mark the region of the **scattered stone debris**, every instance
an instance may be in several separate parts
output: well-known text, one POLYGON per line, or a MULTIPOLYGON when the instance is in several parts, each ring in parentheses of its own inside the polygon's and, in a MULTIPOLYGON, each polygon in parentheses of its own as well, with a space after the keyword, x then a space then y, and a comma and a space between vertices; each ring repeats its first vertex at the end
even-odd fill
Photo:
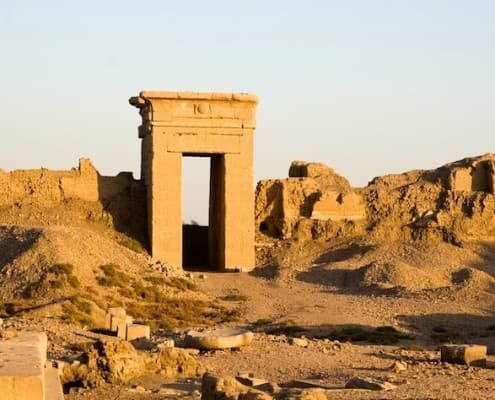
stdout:
POLYGON ((441 361, 443 362, 457 364, 463 364, 469 366, 486 366, 487 351, 487 347, 482 345, 456 345, 453 344, 449 345, 444 345, 440 347, 441 355, 441 361))
POLYGON ((252 387, 256 387, 262 385, 268 384, 270 382, 265 379, 257 378, 252 375, 254 374, 245 373, 241 373, 236 376, 237 380, 244 385, 252 387))
POLYGON ((397 388, 397 386, 389 382, 379 380, 371 378, 353 377, 346 383, 345 388, 350 389, 355 389, 378 390, 385 390, 383 391, 393 390, 397 388))
POLYGON ((96 341, 89 350, 83 353, 76 362, 64 367, 62 380, 65 385, 80 387, 97 387, 105 382, 112 383, 124 383, 134 378, 150 373, 156 373, 168 378, 201 376, 205 371, 204 366, 193 358, 182 349, 174 348, 163 348, 153 353, 139 353, 132 344, 126 341, 110 338, 96 341))
POLYGON ((399 373, 407 370, 407 365, 405 362, 401 361, 395 361, 390 368, 390 370, 396 373, 399 373))
POLYGON ((272 400, 273 398, 268 394, 254 388, 246 386, 241 383, 233 377, 223 376, 217 376, 207 373, 203 375, 202 384, 202 400, 239 400, 243 399, 262 400, 272 400))
POLYGON ((133 323, 133 317, 126 315, 125 309, 118 307, 120 308, 111 308, 107 311, 106 318, 107 328, 113 332, 116 332, 118 337, 125 340, 130 341, 143 338, 148 339, 150 338, 150 327, 147 325, 133 323))
POLYGON ((158 349, 165 348, 171 348, 175 347, 175 341, 172 339, 165 339, 161 341, 157 346, 158 349))
POLYGON ((186 346, 204 350, 212 350, 234 348, 238 348, 250 345, 254 336, 251 331, 240 329, 216 329, 218 330, 202 331, 204 332, 192 331, 188 332, 185 338, 185 342, 186 346))
POLYGON ((289 344, 304 348, 308 347, 309 344, 307 340, 302 338, 295 338, 291 337, 289 340, 289 344))

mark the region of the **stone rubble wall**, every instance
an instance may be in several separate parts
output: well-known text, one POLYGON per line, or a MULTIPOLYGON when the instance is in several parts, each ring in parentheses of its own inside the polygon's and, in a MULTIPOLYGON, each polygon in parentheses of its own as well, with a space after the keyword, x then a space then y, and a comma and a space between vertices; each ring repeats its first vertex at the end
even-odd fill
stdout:
POLYGON ((390 240, 401 239, 405 240, 438 239, 458 244, 465 240, 485 238, 495 236, 495 154, 487 154, 482 156, 464 159, 433 170, 417 170, 374 178, 365 188, 352 188, 346 179, 321 163, 293 162, 289 170, 289 178, 262 181, 258 184, 256 194, 256 225, 259 233, 278 239, 327 239, 367 234, 379 239, 390 240))
POLYGON ((15 224, 50 225, 54 224, 67 225, 78 224, 85 221, 98 222, 137 237, 143 237, 146 211, 145 190, 139 181, 133 179, 132 173, 123 172, 115 176, 103 176, 99 174, 89 159, 81 158, 79 162, 79 166, 70 170, 55 171, 46 169, 16 170, 9 172, 0 171, 0 223, 7 224, 15 224))

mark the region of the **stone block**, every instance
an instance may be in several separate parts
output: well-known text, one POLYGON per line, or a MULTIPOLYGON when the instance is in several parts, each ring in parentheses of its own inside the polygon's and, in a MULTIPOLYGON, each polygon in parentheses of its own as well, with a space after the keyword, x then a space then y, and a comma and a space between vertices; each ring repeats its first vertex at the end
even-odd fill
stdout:
POLYGON ((127 341, 131 341, 140 338, 144 338, 149 339, 150 337, 150 328, 148 325, 136 324, 128 324, 126 327, 126 339, 127 341))
POLYGON ((45 333, 30 333, 28 334, 22 334, 14 338, 0 341, 0 384, 0 398, 3 400, 45 400, 45 384, 44 367, 46 359, 47 339, 45 333))
POLYGON ((202 332, 192 331, 188 332, 185 338, 185 344, 189 347, 207 350, 234 348, 239 348, 245 346, 250 345, 254 336, 252 332, 240 329, 219 329, 202 332))
POLYGON ((126 311, 124 308, 120 307, 116 307, 114 308, 109 308, 106 314, 105 321, 105 326, 107 329, 111 329, 111 322, 112 316, 118 316, 122 317, 126 316, 126 311))
POLYGON ((113 315, 111 318, 110 330, 113 332, 118 332, 119 325, 123 325, 125 328, 125 325, 134 323, 133 322, 133 318, 130 316, 123 316, 113 315))
POLYGON ((44 371, 45 375, 45 400, 64 400, 64 397, 62 387, 60 380, 60 371, 52 366, 47 366, 44 371))
POLYGON ((441 355, 441 361, 444 362, 456 364, 460 364, 478 366, 486 366, 487 351, 487 347, 482 345, 445 345, 440 347, 441 355))

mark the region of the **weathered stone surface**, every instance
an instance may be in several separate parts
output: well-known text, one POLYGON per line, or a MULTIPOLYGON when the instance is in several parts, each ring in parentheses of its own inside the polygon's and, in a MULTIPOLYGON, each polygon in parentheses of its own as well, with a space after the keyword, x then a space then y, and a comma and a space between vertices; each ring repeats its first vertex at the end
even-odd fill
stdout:
POLYGON ((47 339, 45 333, 23 333, 16 337, 6 340, 0 340, 0 398, 3 400, 45 400, 45 387, 44 366, 46 361, 47 339))
POLYGON ((281 400, 326 400, 330 397, 327 395, 325 390, 317 388, 309 388, 305 389, 298 388, 294 389, 289 389, 280 396, 276 396, 281 400))
POLYGON ((285 239, 293 237, 296 229, 302 220, 309 220, 311 225, 327 221, 339 224, 348 221, 358 221, 366 218, 366 212, 362 196, 353 190, 346 179, 334 172, 331 168, 320 163, 309 163, 297 161, 291 164, 288 179, 267 180, 259 182, 256 191, 255 214, 257 228, 262 232, 274 237, 285 239))
POLYGON ((59 375, 59 369, 54 368, 50 365, 45 367, 44 376, 45 374, 45 400, 64 400, 64 397, 59 375))
POLYGON ((129 324, 127 325, 126 326, 126 340, 131 341, 140 338, 144 338, 149 339, 150 337, 150 328, 148 325, 136 324, 129 324))
POLYGON ((378 379, 358 377, 353 377, 346 383, 345 387, 348 389, 356 389, 379 390, 383 390, 387 391, 396 389, 396 386, 389 382, 377 380, 378 379))
POLYGON ((105 318, 105 327, 110 330, 112 329, 111 320, 112 322, 112 316, 126 317, 126 311, 124 308, 120 307, 115 307, 113 308, 109 308, 107 311, 105 318))
POLYGON ((167 378, 201 376, 205 371, 203 365, 181 349, 175 348, 166 348, 154 353, 138 353, 130 342, 116 339, 106 339, 96 342, 81 358, 81 362, 66 366, 63 371, 62 383, 71 383, 86 387, 94 387, 105 383, 125 383, 132 379, 148 373, 157 373, 167 378))
POLYGON ((217 269, 238 270, 248 271, 254 268, 254 225, 253 214, 254 194, 252 190, 253 180, 253 138, 257 97, 250 95, 238 94, 142 91, 139 96, 130 99, 130 104, 140 109, 142 124, 139 128, 139 136, 142 140, 142 177, 148 193, 148 225, 152 256, 174 266, 182 266, 182 248, 181 181, 182 155, 211 155, 211 186, 209 230, 209 264, 217 269))
POLYGON ((274 398, 266 393, 243 385, 234 378, 226 376, 217 376, 207 373, 203 375, 202 386, 202 394, 201 399, 204 400, 271 400, 274 398))
POLYGON ((304 348, 308 346, 309 342, 305 339, 299 338, 290 338, 289 341, 290 344, 293 345, 304 348))
POLYGON ((478 366, 485 366, 487 357, 487 347, 482 345, 445 345, 440 347, 441 355, 441 361, 450 363, 459 364, 478 366))
POLYGON ((132 324, 134 319, 130 316, 124 315, 126 316, 112 315, 111 318, 111 322, 110 327, 111 331, 116 332, 118 333, 119 337, 124 338, 125 340, 126 325, 128 324, 132 324), (119 332, 119 328, 120 326, 120 330, 119 332), (119 334, 120 331, 120 336, 119 334))
POLYGON ((252 332, 240 329, 220 329, 202 332, 192 331, 188 332, 185 338, 186 345, 190 347, 207 350, 211 350, 233 348, 237 348, 249 345, 253 339, 253 334, 252 332))

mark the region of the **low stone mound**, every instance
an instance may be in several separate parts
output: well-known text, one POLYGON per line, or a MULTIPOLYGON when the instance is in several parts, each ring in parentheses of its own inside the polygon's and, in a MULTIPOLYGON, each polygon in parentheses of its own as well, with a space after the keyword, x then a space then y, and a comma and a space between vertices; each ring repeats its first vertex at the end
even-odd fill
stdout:
MULTIPOLYGON (((430 241, 408 242, 401 241, 383 242, 373 242, 366 240, 344 242, 313 257, 313 265, 302 267, 296 276, 301 280, 313 283, 322 283, 342 290, 361 291, 371 291, 378 295, 395 289, 399 293, 410 293, 444 288, 461 289, 466 288, 482 291, 495 292, 495 280, 488 272, 492 264, 490 253, 480 251, 479 246, 461 248, 444 242, 430 241)), ((291 258, 289 262, 285 262, 283 268, 279 267, 279 271, 286 271, 281 276, 294 275, 294 271, 286 265, 301 265, 300 259, 291 258)))
POLYGON ((79 362, 66 366, 63 371, 62 383, 67 386, 94 387, 99 386, 106 382, 114 384, 119 383, 125 383, 132 379, 148 374, 157 373, 166 378, 189 377, 201 376, 205 371, 203 365, 181 349, 175 348, 162 348, 156 353, 138 352, 131 343, 121 340, 109 339, 96 341, 88 350, 81 355, 79 362))
POLYGON ((433 289, 448 286, 451 282, 440 273, 431 271, 427 273, 404 262, 400 262, 388 263, 374 262, 358 269, 350 273, 351 276, 347 278, 347 282, 360 287, 367 288, 387 289, 398 288, 413 292, 428 289, 433 289))
POLYGON ((465 287, 472 289, 482 290, 487 291, 495 291, 495 279, 487 273, 476 269, 467 267, 460 269, 452 274, 452 284, 465 287))

